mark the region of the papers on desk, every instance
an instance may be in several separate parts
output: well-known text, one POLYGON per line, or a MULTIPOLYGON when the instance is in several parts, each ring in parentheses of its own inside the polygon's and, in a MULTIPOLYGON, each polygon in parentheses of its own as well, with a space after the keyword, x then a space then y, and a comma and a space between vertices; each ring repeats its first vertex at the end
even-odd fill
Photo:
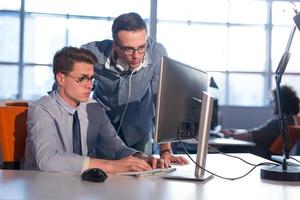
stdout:
POLYGON ((136 172, 125 172, 117 173, 117 175, 131 176, 140 177, 151 176, 155 176, 164 175, 164 174, 172 172, 176 170, 176 168, 163 168, 159 169, 156 169, 144 171, 136 172))

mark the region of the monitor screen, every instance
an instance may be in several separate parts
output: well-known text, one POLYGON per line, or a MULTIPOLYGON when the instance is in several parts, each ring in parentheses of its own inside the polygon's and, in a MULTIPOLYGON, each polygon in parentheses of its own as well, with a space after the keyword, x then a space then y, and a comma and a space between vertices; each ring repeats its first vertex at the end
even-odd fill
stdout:
POLYGON ((208 176, 204 174, 204 170, 206 158, 208 143, 209 132, 211 127, 211 122, 213 106, 213 98, 207 93, 208 79, 207 73, 201 70, 192 67, 164 56, 162 59, 160 71, 160 78, 158 90, 156 116, 155 127, 154 142, 159 143, 179 141, 179 135, 182 140, 198 137, 197 153, 196 162, 195 173, 182 174, 175 172, 169 174, 164 178, 186 179, 193 180, 205 180, 208 176))
POLYGON ((161 65, 160 81, 159 86, 157 100, 156 118, 154 140, 155 142, 160 143, 173 141, 178 141, 177 133, 181 130, 181 139, 191 139, 192 137, 191 133, 197 133, 198 126, 201 108, 201 100, 204 91, 207 91, 208 83, 208 76, 206 72, 192 67, 167 57, 163 57, 161 65))

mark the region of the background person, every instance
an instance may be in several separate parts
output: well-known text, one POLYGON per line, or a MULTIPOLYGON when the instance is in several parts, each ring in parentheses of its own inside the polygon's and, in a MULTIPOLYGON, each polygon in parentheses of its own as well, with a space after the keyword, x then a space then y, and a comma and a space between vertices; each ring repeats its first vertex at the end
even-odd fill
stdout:
MULTIPOLYGON (((279 118, 278 114, 277 105, 276 90, 274 89, 271 93, 271 97, 272 109, 274 116, 268 120, 262 125, 249 130, 239 131, 234 129, 228 130, 223 130, 222 132, 225 137, 232 137, 235 139, 251 141, 256 143, 255 149, 253 150, 255 154, 268 158, 270 155, 269 149, 272 144, 280 133, 279 118)), ((295 117, 299 112, 299 99, 296 94, 296 93, 291 87, 287 86, 281 86, 280 89, 282 108, 282 112, 284 116, 287 127, 289 125, 295 125, 295 117)))

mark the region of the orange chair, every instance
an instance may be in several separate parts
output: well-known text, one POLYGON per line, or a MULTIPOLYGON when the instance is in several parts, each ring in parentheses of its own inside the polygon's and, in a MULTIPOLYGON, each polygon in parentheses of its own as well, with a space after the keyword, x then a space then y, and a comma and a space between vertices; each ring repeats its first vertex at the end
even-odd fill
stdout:
MULTIPOLYGON (((288 149, 291 150, 296 143, 297 143, 300 138, 300 126, 294 125, 295 126, 290 125, 292 126, 288 126, 288 131, 290 138, 290 143, 288 149)), ((270 148, 270 152, 273 154, 282 154, 283 148, 281 135, 279 135, 272 144, 270 148)))
POLYGON ((6 101, 5 104, 7 106, 13 106, 24 107, 28 107, 29 106, 29 102, 25 101, 6 101))
POLYGON ((0 108, 0 147, 3 163, 3 169, 20 169, 20 161, 24 153, 25 149, 25 144, 27 133, 27 128, 26 124, 27 118, 28 107, 4 106, 0 108))

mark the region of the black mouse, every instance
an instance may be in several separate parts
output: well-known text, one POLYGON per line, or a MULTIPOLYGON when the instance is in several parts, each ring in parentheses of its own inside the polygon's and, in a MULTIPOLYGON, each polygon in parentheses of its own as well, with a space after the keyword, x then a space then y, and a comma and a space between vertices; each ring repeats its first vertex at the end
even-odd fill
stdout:
POLYGON ((102 170, 98 168, 91 168, 89 169, 88 169, 83 172, 82 171, 81 178, 83 180, 93 182, 102 182, 106 180, 107 178, 107 174, 102 170))

